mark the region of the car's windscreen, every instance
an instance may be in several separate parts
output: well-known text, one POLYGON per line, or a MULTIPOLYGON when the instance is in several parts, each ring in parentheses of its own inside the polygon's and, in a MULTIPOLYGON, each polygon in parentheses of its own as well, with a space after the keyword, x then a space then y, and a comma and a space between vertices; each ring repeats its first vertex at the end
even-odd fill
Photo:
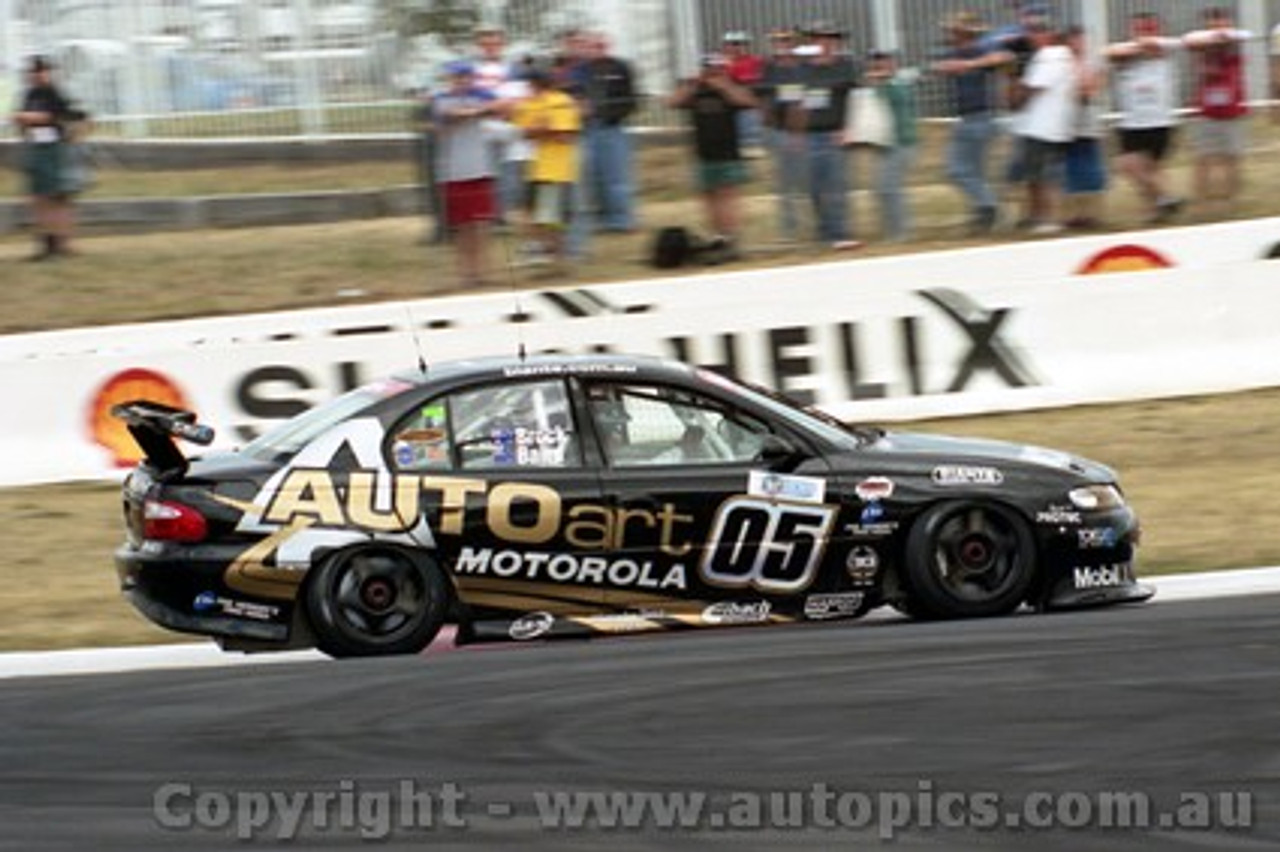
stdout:
POLYGON ((697 375, 705 381, 724 387, 764 408, 788 423, 804 431, 815 434, 837 446, 846 449, 856 449, 865 442, 855 431, 827 415, 806 409, 782 394, 738 380, 731 380, 707 370, 699 370, 697 375))
POLYGON ((412 385, 404 382, 388 380, 360 387, 314 407, 256 438, 241 449, 243 453, 252 457, 268 461, 292 455, 325 431, 376 403, 409 389, 412 385))

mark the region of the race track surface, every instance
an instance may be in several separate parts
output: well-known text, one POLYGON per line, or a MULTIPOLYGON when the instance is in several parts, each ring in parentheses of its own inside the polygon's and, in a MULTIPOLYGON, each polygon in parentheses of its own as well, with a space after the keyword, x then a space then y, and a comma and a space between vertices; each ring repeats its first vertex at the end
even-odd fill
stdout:
POLYGON ((390 836, 379 848, 503 848, 575 850, 830 848, 880 845, 888 810, 909 800, 913 825, 891 828, 896 849, 1159 849, 1263 850, 1280 846, 1280 594, 963 623, 879 623, 766 628, 454 652, 418 658, 6 680, 0 688, 0 849, 195 849, 275 847, 283 825, 280 811, 251 811, 266 795, 328 791, 336 802, 303 815, 299 848, 365 848, 359 826, 390 836), (1183 792, 1248 794, 1252 828, 1203 828, 1193 812, 1180 812, 1168 827, 1049 829, 1010 825, 1030 800, 1037 818, 1062 812, 1071 821, 1102 792, 1148 796, 1152 820, 1173 810, 1183 792), (648 811, 637 828, 557 828, 542 825, 547 796, 584 792, 704 794, 706 807, 689 827, 666 828, 648 811), (770 827, 770 793, 805 796, 800 826, 770 827), (419 794, 416 810, 405 801, 389 828, 371 790, 419 794), (981 829, 937 825, 971 813, 1000 820, 981 829), (165 829, 161 821, 229 822, 222 828, 165 829), (235 841, 236 825, 265 818, 249 844, 235 841), (466 797, 445 812, 446 790, 466 797), (877 806, 869 825, 859 805, 877 806), (439 825, 457 815, 465 827, 439 825))

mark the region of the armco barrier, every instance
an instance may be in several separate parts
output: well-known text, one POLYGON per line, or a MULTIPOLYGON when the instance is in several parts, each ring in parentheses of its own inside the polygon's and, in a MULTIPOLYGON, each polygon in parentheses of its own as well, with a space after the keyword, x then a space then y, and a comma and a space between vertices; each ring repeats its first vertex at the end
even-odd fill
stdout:
POLYGON ((338 308, 0 337, 0 381, 6 389, 6 405, 0 412, 0 485, 104 476, 130 458, 131 444, 119 423, 106 416, 112 403, 143 393, 193 408, 219 432, 219 447, 238 444, 268 425, 366 380, 413 367, 420 352, 429 362, 497 353, 604 350, 658 354, 729 370, 851 419, 870 421, 1233 390, 1280 384, 1280 336, 1274 333, 1274 317, 1280 314, 1280 261, 1262 259, 1280 240, 1280 218, 814 265, 508 294, 498 293, 338 308))

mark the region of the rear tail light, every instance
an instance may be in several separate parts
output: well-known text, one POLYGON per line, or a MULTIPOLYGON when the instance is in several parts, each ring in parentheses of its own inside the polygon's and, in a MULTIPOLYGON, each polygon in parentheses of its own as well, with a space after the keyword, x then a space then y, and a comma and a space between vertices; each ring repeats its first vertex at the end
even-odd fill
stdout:
POLYGON ((207 536, 207 524, 203 515, 192 507, 179 503, 169 501, 147 500, 143 508, 143 539, 148 540, 187 542, 199 542, 207 536))

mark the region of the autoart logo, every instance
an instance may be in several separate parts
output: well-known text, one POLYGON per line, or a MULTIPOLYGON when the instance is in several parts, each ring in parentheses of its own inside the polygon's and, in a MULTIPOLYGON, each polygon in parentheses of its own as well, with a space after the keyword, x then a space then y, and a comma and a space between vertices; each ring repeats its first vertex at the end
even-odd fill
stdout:
POLYGON ((537 638, 549 632, 553 625, 555 620, 554 616, 547 612, 541 611, 528 614, 512 622, 509 628, 509 634, 512 639, 521 641, 537 638))
POLYGON ((768 619, 771 609, 771 604, 767 601, 755 602, 722 602, 711 605, 704 609, 701 615, 702 622, 712 625, 721 625, 762 623, 768 619))
POLYGON ((932 472, 932 479, 935 484, 942 485, 1000 485, 1003 481, 1003 474, 999 469, 988 467, 957 465, 943 465, 934 468, 932 472))
POLYGON ((1128 581, 1129 567, 1128 563, 1118 563, 1110 565, 1075 568, 1073 574, 1073 584, 1076 589, 1110 588, 1123 585, 1128 581))

